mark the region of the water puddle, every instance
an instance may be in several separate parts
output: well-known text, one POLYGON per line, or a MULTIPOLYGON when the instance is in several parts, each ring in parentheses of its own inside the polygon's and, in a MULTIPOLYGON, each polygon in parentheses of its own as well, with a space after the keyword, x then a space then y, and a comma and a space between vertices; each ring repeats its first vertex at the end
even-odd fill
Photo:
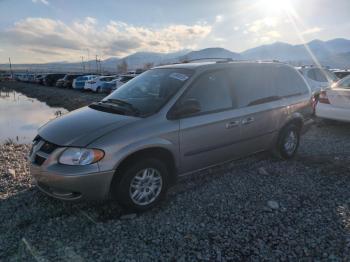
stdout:
POLYGON ((28 97, 20 93, 13 91, 5 91, 0 89, 0 143, 11 141, 18 143, 31 143, 32 139, 36 136, 38 128, 50 120, 68 112, 63 108, 54 108, 50 107, 45 103, 41 102, 36 99, 28 97))

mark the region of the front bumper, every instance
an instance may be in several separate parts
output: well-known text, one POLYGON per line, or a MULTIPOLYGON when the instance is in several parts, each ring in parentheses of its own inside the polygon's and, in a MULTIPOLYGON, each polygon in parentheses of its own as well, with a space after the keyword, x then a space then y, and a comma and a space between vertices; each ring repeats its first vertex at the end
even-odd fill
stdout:
MULTIPOLYGON (((114 171, 102 172, 97 172, 82 174, 67 173, 65 175, 60 172, 47 170, 44 166, 38 166, 32 163, 30 165, 30 172, 34 179, 39 189, 45 193, 55 198, 63 200, 102 200, 108 198, 110 189, 110 185, 113 177, 114 171)), ((65 168, 65 172, 67 172, 67 166, 61 165, 65 168)), ((74 171, 74 166, 71 167, 74 171)))

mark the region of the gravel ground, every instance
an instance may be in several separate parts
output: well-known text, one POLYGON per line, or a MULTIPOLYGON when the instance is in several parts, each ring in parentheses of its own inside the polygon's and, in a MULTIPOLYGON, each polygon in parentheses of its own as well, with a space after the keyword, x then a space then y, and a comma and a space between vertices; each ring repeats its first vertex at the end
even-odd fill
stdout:
POLYGON ((326 125, 321 121, 302 138, 300 150, 296 158, 290 161, 277 160, 264 153, 197 173, 183 179, 170 191, 166 200, 158 207, 143 214, 126 214, 119 206, 112 202, 68 203, 52 199, 39 192, 32 184, 25 158, 29 150, 29 145, 0 145, 0 261, 156 261, 194 261, 201 260, 212 261, 311 260, 342 261, 350 260, 350 142, 349 135, 350 125, 335 123, 326 125))
POLYGON ((171 260, 216 260, 220 261, 237 260, 335 260, 350 260, 350 154, 349 125, 321 125, 316 127, 304 136, 298 156, 293 161, 282 161, 271 158, 268 154, 261 154, 245 159, 229 163, 182 179, 169 193, 167 199, 161 206, 143 214, 127 214, 113 202, 71 204, 52 199, 40 193, 32 183, 25 160, 29 147, 25 145, 0 145, 0 258, 11 261, 52 261, 56 260, 99 261, 134 260, 138 261, 171 260))

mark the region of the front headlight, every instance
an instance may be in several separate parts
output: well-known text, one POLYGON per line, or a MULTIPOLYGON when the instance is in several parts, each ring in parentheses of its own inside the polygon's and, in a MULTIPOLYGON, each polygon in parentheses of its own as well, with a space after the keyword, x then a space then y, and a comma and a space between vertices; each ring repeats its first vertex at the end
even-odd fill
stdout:
POLYGON ((60 164, 71 165, 88 165, 96 162, 100 160, 104 157, 104 153, 103 151, 98 149, 76 148, 67 148, 60 156, 58 161, 60 164))

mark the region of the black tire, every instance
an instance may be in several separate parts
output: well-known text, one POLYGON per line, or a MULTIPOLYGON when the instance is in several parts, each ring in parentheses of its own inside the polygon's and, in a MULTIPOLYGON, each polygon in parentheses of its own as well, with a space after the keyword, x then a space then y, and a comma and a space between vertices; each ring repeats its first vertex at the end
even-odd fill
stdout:
POLYGON ((293 124, 288 125, 282 129, 279 135, 275 150, 274 151, 275 155, 279 158, 287 160, 293 158, 297 152, 299 146, 300 140, 300 129, 297 125, 293 124), (288 144, 287 138, 288 140, 289 138, 291 143, 288 144))
POLYGON ((141 159, 134 161, 130 165, 130 163, 119 172, 117 171, 111 185, 111 194, 114 199, 121 205, 128 210, 141 212, 149 209, 155 206, 164 199, 169 186, 169 172, 167 167, 164 163, 157 159, 151 158, 141 159), (138 173, 143 173, 141 172, 147 168, 154 169, 158 171, 161 177, 162 185, 159 193, 157 197, 150 203, 140 205, 133 200, 131 196, 131 183, 138 173))

